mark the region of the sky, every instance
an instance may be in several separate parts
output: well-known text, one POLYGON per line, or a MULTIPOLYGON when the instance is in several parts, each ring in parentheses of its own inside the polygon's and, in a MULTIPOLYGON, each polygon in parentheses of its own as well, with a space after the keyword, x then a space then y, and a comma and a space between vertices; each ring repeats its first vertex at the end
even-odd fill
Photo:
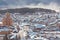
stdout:
POLYGON ((24 7, 37 8, 43 8, 52 9, 58 11, 60 10, 60 0, 0 0, 0 9, 4 8, 2 9, 7 8, 17 8, 24 7))

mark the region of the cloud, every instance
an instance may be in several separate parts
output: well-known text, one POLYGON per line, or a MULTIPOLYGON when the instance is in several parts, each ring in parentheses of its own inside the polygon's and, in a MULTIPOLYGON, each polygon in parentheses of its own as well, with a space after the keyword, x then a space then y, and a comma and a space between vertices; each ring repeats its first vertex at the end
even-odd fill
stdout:
POLYGON ((38 5, 33 4, 27 5, 24 7, 33 8, 41 8, 50 9, 54 10, 58 12, 60 11, 60 6, 57 5, 59 4, 52 2, 51 3, 47 5, 42 3, 36 4, 38 5))
POLYGON ((23 7, 36 8, 43 8, 55 10, 58 12, 59 12, 60 8, 60 3, 59 5, 60 1, 60 0, 0 0, 0 9, 4 9, 13 8, 19 8, 23 7))

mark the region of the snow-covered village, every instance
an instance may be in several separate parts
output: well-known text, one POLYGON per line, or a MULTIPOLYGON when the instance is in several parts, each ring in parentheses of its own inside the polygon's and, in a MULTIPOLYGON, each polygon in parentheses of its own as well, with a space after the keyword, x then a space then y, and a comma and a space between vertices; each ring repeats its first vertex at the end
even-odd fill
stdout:
POLYGON ((26 14, 23 15, 21 15, 21 13, 12 13, 8 11, 8 12, 2 14, 0 14, 0 40, 60 40, 60 13, 57 12, 54 12, 54 11, 53 12, 52 11, 49 11, 46 9, 47 11, 44 11, 44 12, 36 12, 31 14, 27 12, 26 14), (48 12, 47 12, 48 11, 48 12))
POLYGON ((0 40, 60 40, 60 0, 0 0, 0 40))

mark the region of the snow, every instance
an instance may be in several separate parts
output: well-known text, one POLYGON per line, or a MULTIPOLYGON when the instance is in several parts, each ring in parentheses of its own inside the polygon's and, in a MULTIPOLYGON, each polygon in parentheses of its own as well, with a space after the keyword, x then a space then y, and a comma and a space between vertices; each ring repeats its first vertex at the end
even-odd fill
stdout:
POLYGON ((6 36, 4 35, 0 35, 1 36, 6 36))
POLYGON ((49 40, 47 39, 42 37, 38 37, 33 39, 39 40, 37 39, 42 40, 49 40))
POLYGON ((0 28, 0 32, 3 31, 9 31, 9 29, 7 28, 0 28))
POLYGON ((45 28, 45 25, 39 24, 35 24, 36 28, 45 28))
POLYGON ((1 21, 0 24, 3 24, 1 21))
POLYGON ((13 35, 13 36, 9 38, 12 39, 16 37, 16 35, 13 35))
POLYGON ((29 23, 22 23, 21 26, 30 25, 29 23))
POLYGON ((16 38, 17 34, 18 33, 12 33, 8 35, 13 35, 9 38, 11 39, 16 38))
POLYGON ((60 33, 59 31, 47 31, 44 33, 60 33))

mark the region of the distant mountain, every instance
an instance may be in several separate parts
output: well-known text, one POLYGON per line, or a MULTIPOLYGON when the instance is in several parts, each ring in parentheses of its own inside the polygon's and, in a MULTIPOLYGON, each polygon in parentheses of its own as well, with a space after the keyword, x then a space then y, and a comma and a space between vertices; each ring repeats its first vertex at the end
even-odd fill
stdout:
POLYGON ((56 11, 54 10, 49 9, 37 8, 15 8, 17 9, 12 9, 0 10, 0 13, 4 13, 8 12, 13 13, 19 13, 23 14, 30 13, 42 12, 49 13, 56 13, 56 11))

